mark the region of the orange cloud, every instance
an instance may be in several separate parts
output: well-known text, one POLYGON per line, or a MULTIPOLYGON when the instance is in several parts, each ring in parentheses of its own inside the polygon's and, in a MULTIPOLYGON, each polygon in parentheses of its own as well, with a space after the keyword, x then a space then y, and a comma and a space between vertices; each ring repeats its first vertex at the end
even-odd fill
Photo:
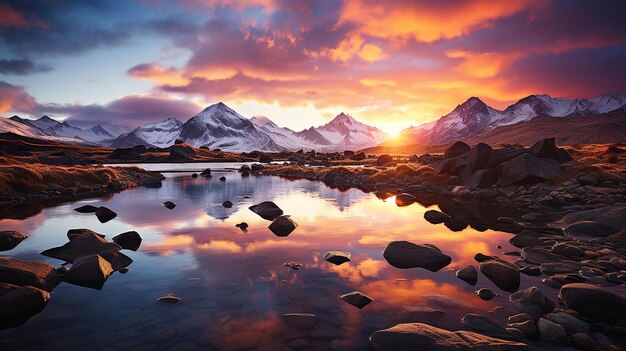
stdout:
POLYGON ((453 50, 446 52, 448 58, 463 59, 461 63, 455 68, 459 71, 469 76, 480 78, 490 78, 495 76, 503 69, 514 61, 519 56, 515 54, 497 53, 492 52, 480 53, 458 50, 453 50))
POLYGON ((156 64, 139 64, 129 69, 127 73, 134 78, 150 80, 160 84, 165 84, 179 86, 189 83, 189 79, 185 77, 179 70, 173 67, 166 68, 156 64))

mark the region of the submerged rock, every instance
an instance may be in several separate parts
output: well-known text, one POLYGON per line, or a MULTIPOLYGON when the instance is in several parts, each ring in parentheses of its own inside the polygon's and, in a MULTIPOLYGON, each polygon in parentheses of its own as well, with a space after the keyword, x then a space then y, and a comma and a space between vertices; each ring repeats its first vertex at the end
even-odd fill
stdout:
POLYGON ((520 281, 520 274, 517 269, 508 264, 498 260, 489 260, 487 261, 481 262, 479 268, 482 273, 499 288, 508 292, 514 292, 519 289, 520 281))
POLYGON ((29 261, 24 261, 0 257, 0 282, 11 284, 18 286, 32 286, 47 291, 51 291, 61 282, 61 278, 57 270, 52 265, 44 263, 29 261))
POLYGON ((343 295, 341 295, 341 299, 350 304, 360 309, 361 309, 373 301, 374 300, 370 297, 357 291, 354 291, 343 295))
POLYGON ((0 329, 4 329, 17 327, 25 323, 28 319, 42 311, 45 307, 50 297, 48 292, 32 286, 24 286, 20 287, 13 285, 11 289, 0 296, 0 329))
POLYGON ((451 219, 451 216, 448 215, 442 212, 434 210, 429 210, 424 213, 424 218, 429 222, 433 224, 438 224, 443 223, 451 219))
POLYGON ((135 251, 140 247, 142 240, 141 236, 135 231, 129 231, 120 234, 112 238, 112 241, 119 245, 124 249, 135 251))
POLYGON ((397 268, 403 269, 420 267, 435 272, 450 264, 452 258, 444 254, 435 246, 425 245, 419 245, 405 241, 392 241, 384 250, 383 255, 389 264, 397 268))
POLYGON ((460 279, 473 286, 477 284, 478 273, 476 269, 473 265, 470 265, 466 267, 457 271, 456 272, 456 277, 460 279))
POLYGON ((113 272, 113 268, 110 263, 100 256, 98 255, 91 255, 78 258, 73 263, 71 268, 63 275, 64 281, 72 284, 100 290, 108 278, 113 272))
POLYGON ((266 201, 249 207, 250 210, 258 215, 264 219, 272 221, 274 220, 283 214, 283 212, 274 202, 266 201))
POLYGON ((327 261, 336 265, 340 265, 346 262, 349 262, 351 258, 351 254, 349 252, 343 251, 329 251, 324 255, 324 259, 327 261))
POLYGON ((290 218, 291 217, 286 215, 282 215, 277 218, 270 224, 268 228, 277 236, 282 237, 287 236, 293 232, 297 228, 298 224, 290 218))
POLYGON ((81 213, 95 213, 98 208, 99 207, 97 207, 90 205, 85 205, 74 209, 74 211, 81 213))
POLYGON ((117 216, 117 213, 116 213, 108 208, 103 206, 101 206, 96 210, 95 214, 98 219, 101 223, 105 223, 113 219, 117 216))
POLYGON ((164 207, 165 207, 171 210, 175 208, 176 206, 176 204, 170 201, 167 201, 163 203, 164 207))
POLYGON ((0 231, 0 251, 6 251, 10 250, 14 248, 25 239, 28 238, 17 231, 0 231))

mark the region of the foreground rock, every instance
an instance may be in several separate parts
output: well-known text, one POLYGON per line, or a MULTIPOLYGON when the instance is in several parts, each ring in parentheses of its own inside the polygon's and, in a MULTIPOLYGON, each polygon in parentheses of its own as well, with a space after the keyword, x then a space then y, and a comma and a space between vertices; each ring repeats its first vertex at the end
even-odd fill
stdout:
POLYGON ((451 257, 444 254, 437 248, 433 245, 419 245, 405 241, 392 241, 385 249, 383 253, 384 258, 394 267, 404 269, 420 267, 436 273, 437 271, 451 263, 451 257))
POLYGON ((618 323, 626 321, 626 298, 618 295, 608 289, 585 283, 574 283, 561 286, 559 293, 559 300, 566 306, 593 320, 601 321, 609 323, 618 323))
POLYGON ((433 224, 438 224, 443 223, 451 219, 452 218, 448 215, 442 212, 434 210, 429 210, 424 213, 424 218, 429 222, 433 224))
POLYGON ((85 234, 77 237, 62 246, 46 250, 42 252, 43 255, 63 260, 70 263, 81 257, 93 255, 99 255, 110 263, 115 271, 132 263, 133 260, 118 251, 122 248, 115 243, 109 242, 100 236, 91 234, 85 234))
POLYGON ((114 271, 110 263, 100 256, 98 255, 91 255, 78 258, 73 263, 71 268, 63 275, 64 281, 72 284, 100 290, 108 278, 114 271))
POLYGON ((282 215, 275 219, 268 227, 276 236, 283 237, 287 236, 293 232, 297 228, 298 224, 289 217, 291 216, 282 215))
POLYGON ((105 239, 105 235, 101 234, 100 234, 89 229, 83 228, 79 228, 77 229, 72 229, 68 230, 67 235, 68 239, 70 240, 74 240, 74 239, 83 235, 95 235, 105 239))
POLYGON ((506 339, 510 339, 511 335, 505 329, 494 322, 485 316, 471 313, 466 315, 462 319, 462 323, 468 328, 472 330, 489 336, 506 339))
POLYGON ((539 318, 541 316, 554 310, 555 306, 554 302, 544 295, 535 285, 524 290, 519 291, 511 295, 509 299, 512 304, 519 310, 535 318, 539 318))
POLYGON ((0 231, 0 251, 6 251, 10 250, 14 248, 25 239, 28 238, 17 231, 0 231))
POLYGON ((348 293, 341 296, 341 299, 354 306, 360 309, 361 309, 373 301, 374 300, 370 297, 357 291, 353 291, 353 292, 348 293))
POLYGON ((94 206, 90 205, 85 205, 74 209, 74 211, 81 213, 95 213, 98 208, 94 206))
POLYGON ((327 261, 336 265, 340 265, 351 260, 351 255, 349 252, 343 251, 329 251, 324 255, 324 259, 327 261))
POLYGON ((508 292, 515 292, 519 289, 520 281, 520 274, 518 270, 511 265, 497 260, 486 260, 488 261, 481 262, 479 268, 482 273, 499 288, 508 292))
POLYGON ((8 291, 0 295, 0 325, 0 329, 4 329, 17 327, 25 323, 28 319, 42 311, 45 307, 50 297, 49 292, 30 286, 24 286, 20 287, 15 285, 4 288, 8 291))
POLYGON ((387 329, 377 331, 370 336, 370 341, 375 350, 380 351, 408 351, 423 350, 436 351, 469 350, 486 351, 497 350, 501 351, 518 350, 536 350, 534 348, 522 343, 495 338, 472 332, 466 331, 450 331, 434 327, 430 325, 419 323, 407 323, 397 325, 387 329))
POLYGON ((4 258, 0 257, 0 282, 12 284, 18 286, 32 286, 47 291, 52 291, 61 281, 61 277, 55 268, 51 265, 44 263, 29 261, 22 261, 9 258, 4 258))
POLYGON ((562 169, 557 161, 547 158, 541 158, 525 153, 505 162, 500 165, 500 177, 499 184, 505 186, 514 184, 518 185, 523 184, 531 184, 549 180, 561 174, 562 169))
POLYGON ((402 207, 407 206, 413 204, 416 200, 413 196, 409 194, 404 193, 396 196, 395 201, 397 206, 402 207))
POLYGON ((98 219, 101 223, 105 223, 115 218, 118 214, 106 207, 103 206, 98 208, 95 212, 95 214, 98 219))
POLYGON ((120 234, 112 238, 113 243, 114 242, 124 249, 135 251, 140 247, 142 240, 141 236, 135 231, 129 231, 120 234))
POLYGON ((475 286, 477 282, 478 274, 477 270, 476 269, 473 265, 470 265, 466 267, 457 271, 456 273, 456 277, 460 279, 473 286, 475 286))
POLYGON ((265 201, 256 205, 250 206, 249 209, 263 218, 267 220, 273 221, 280 216, 283 215, 283 211, 273 202, 269 201, 265 201))

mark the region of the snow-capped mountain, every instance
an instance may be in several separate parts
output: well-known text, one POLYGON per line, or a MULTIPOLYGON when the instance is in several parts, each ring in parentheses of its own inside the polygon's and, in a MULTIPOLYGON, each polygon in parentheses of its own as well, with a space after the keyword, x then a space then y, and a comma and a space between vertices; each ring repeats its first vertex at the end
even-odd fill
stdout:
POLYGON ((40 131, 45 135, 68 138, 75 138, 84 140, 89 142, 98 143, 105 140, 113 139, 115 136, 107 131, 102 126, 98 125, 87 129, 83 129, 73 126, 67 122, 60 122, 53 119, 46 115, 36 120, 32 120, 21 118, 18 116, 14 116, 10 118, 11 120, 36 129, 40 131))
POLYGON ((141 144, 149 146, 166 147, 173 145, 181 132, 183 123, 177 119, 173 118, 169 118, 161 122, 153 123, 149 123, 132 131, 132 132, 123 134, 116 138, 111 142, 110 146, 118 148, 123 147, 130 147, 141 144))
POLYGON ((59 141, 61 142, 75 144, 83 144, 84 140, 68 137, 61 137, 55 136, 48 134, 33 126, 26 123, 20 122, 21 118, 17 116, 14 116, 10 118, 4 118, 0 117, 0 133, 12 133, 28 137, 59 141))
POLYGON ((537 117, 558 117, 562 118, 591 116, 609 112, 622 108, 626 105, 626 96, 619 94, 606 94, 593 98, 574 99, 558 98, 553 98, 548 95, 532 95, 524 98, 512 105, 501 111, 490 107, 478 98, 472 97, 457 107, 451 112, 435 121, 406 129, 401 133, 401 137, 416 144, 439 144, 473 137, 492 130, 497 127, 525 122, 537 117))

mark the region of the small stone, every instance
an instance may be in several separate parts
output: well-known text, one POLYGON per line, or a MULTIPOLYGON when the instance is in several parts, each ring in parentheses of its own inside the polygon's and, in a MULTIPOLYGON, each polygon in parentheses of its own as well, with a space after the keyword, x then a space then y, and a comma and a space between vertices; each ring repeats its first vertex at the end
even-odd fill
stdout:
POLYGON ((383 253, 384 258, 394 267, 404 269, 420 267, 430 271, 435 272, 450 264, 452 258, 444 254, 435 246, 427 244, 419 245, 406 241, 392 241, 385 249, 383 253))
POLYGON ((487 288, 482 288, 478 290, 477 289, 476 294, 483 300, 488 301, 494 298, 496 295, 491 289, 487 288))
POLYGON ((442 212, 434 210, 429 210, 424 213, 424 218, 429 222, 433 224, 438 224, 443 223, 451 219, 452 218, 448 215, 442 212))
POLYGON ((108 208, 103 206, 100 206, 95 212, 95 214, 98 219, 101 223, 105 223, 113 219, 117 216, 117 213, 116 213, 108 208))
POLYGON ((219 180, 223 182, 226 181, 226 177, 224 176, 220 177, 219 180))
POLYGON ((94 206, 90 205, 85 205, 74 209, 74 211, 81 213, 95 213, 98 208, 94 206))
POLYGON ((282 265, 290 268, 294 270, 299 270, 302 266, 302 264, 295 262, 287 262, 282 265))
POLYGON ((283 215, 277 218, 270 224, 268 228, 277 236, 281 237, 285 237, 292 233, 299 225, 289 217, 291 216, 283 215))
POLYGON ((166 207, 166 208, 171 210, 175 208, 176 206, 176 204, 170 201, 167 201, 163 203, 164 207, 166 207))
POLYGON ((456 277, 460 279, 473 286, 475 286, 477 282, 478 273, 476 269, 473 265, 470 265, 466 267, 457 271, 456 272, 456 277))
POLYGON ((341 296, 341 299, 358 308, 361 309, 373 301, 374 300, 370 297, 357 291, 353 291, 353 292, 348 293, 341 296))
POLYGON ((351 260, 351 255, 349 252, 343 251, 329 251, 324 255, 324 259, 327 261, 336 265, 340 265, 351 260))
POLYGON ((224 201, 222 204, 223 207, 228 208, 232 208, 233 204, 232 202, 227 200, 228 201, 224 201))
POLYGON ((246 232, 248 227, 250 226, 245 222, 242 222, 235 225, 235 226, 239 228, 244 232, 246 232))

